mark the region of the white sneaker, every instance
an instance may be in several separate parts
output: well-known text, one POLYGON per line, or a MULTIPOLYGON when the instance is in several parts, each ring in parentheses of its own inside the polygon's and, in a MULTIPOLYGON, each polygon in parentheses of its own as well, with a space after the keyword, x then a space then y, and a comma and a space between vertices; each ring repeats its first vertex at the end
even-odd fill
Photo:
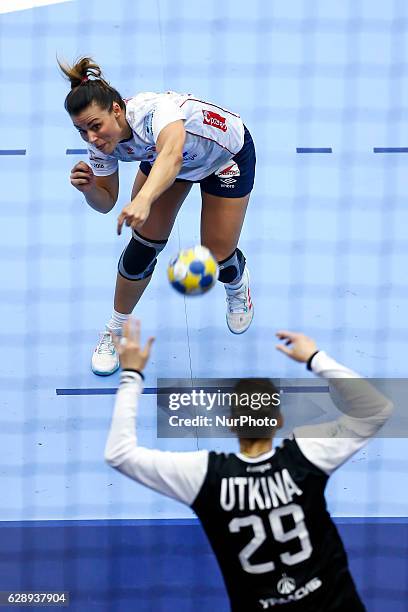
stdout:
POLYGON ((228 327, 233 334, 240 334, 245 332, 251 324, 254 314, 254 310, 250 295, 249 282, 249 272, 246 265, 242 277, 241 284, 236 288, 225 283, 227 306, 226 318, 228 327))
POLYGON ((105 331, 100 333, 100 340, 93 353, 91 365, 94 373, 101 376, 107 376, 113 374, 119 367, 119 359, 113 343, 112 337, 110 331, 105 331))

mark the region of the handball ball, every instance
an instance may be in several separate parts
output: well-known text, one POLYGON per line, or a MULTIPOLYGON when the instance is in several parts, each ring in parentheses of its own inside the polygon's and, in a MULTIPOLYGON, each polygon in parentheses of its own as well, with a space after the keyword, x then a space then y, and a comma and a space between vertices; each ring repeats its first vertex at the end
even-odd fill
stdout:
POLYGON ((170 261, 168 267, 168 278, 172 286, 179 292, 186 295, 201 295, 208 291, 217 281, 219 272, 218 265, 210 250, 203 246, 199 245, 188 249, 182 250, 173 258, 170 261))

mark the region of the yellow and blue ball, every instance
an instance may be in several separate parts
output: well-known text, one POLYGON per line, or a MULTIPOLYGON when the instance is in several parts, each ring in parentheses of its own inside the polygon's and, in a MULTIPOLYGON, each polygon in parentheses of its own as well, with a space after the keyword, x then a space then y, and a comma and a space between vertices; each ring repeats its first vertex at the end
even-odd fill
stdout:
POLYGON ((210 250, 202 245, 199 245, 194 247, 182 250, 173 258, 170 261, 168 267, 168 278, 172 286, 179 292, 185 295, 200 295, 208 291, 217 281, 219 272, 218 265, 210 250))

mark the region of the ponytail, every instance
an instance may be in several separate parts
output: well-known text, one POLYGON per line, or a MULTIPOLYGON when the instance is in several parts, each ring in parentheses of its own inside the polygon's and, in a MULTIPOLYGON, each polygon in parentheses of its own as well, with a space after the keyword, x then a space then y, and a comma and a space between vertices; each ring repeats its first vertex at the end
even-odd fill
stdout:
POLYGON ((102 70, 90 57, 82 57, 71 66, 56 59, 63 74, 71 82, 71 90, 66 97, 64 105, 69 115, 74 116, 80 113, 91 104, 95 103, 105 110, 111 111, 114 101, 118 103, 123 110, 125 108, 125 104, 119 92, 111 86, 102 76, 102 70))

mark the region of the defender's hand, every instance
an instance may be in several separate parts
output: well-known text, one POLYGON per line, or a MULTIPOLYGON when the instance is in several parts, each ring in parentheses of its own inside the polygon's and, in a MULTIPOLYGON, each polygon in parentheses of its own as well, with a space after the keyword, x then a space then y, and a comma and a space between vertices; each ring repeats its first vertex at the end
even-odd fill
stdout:
POLYGON ((123 326, 121 338, 113 334, 114 344, 119 357, 122 369, 133 369, 141 371, 143 370, 149 358, 152 345, 155 339, 151 336, 142 350, 140 344, 140 321, 130 317, 123 326))
POLYGON ((318 349, 314 340, 301 333, 281 330, 277 332, 276 335, 280 340, 284 340, 286 344, 280 344, 276 345, 276 349, 287 355, 292 359, 299 362, 307 363, 309 359, 318 349))

